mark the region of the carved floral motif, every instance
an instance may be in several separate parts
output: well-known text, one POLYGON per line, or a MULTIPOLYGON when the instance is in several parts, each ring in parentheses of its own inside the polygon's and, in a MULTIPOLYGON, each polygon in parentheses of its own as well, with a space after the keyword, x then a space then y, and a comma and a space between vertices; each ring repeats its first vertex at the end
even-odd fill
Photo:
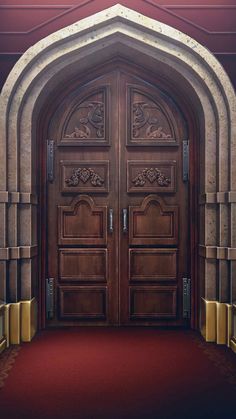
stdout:
MULTIPOLYGON (((66 134, 66 137, 71 138, 89 138, 90 136, 91 130, 85 125, 81 124, 81 125, 83 129, 80 129, 76 126, 71 134, 66 134)), ((81 123, 81 120, 80 121, 81 123)))
POLYGON ((83 138, 81 139, 91 138, 91 130, 88 124, 95 128, 97 137, 101 139, 104 135, 104 102, 98 102, 92 101, 94 102, 86 102, 77 108, 77 111, 80 111, 82 109, 87 109, 87 115, 79 119, 79 123, 75 127, 73 132, 69 134, 65 134, 67 138, 83 138))
POLYGON ((79 184, 81 180, 84 184, 90 180, 91 185, 97 187, 101 187, 104 183, 104 179, 101 178, 93 169, 84 167, 85 168, 78 168, 73 170, 72 174, 69 178, 65 180, 68 186, 75 187, 79 184))
MULTIPOLYGON (((133 122, 132 126, 133 132, 133 137, 138 138, 140 135, 140 129, 148 124, 145 131, 145 138, 156 139, 164 139, 171 138, 171 135, 163 131, 163 127, 159 125, 158 117, 151 117, 149 111, 150 105, 144 102, 134 102, 133 105, 133 122)), ((157 106, 155 109, 158 110, 157 106)), ((153 105, 151 108, 153 109, 153 105)))
POLYGON ((150 183, 154 183, 156 181, 158 185, 162 187, 167 186, 171 183, 171 179, 166 176, 157 168, 146 168, 140 172, 132 181, 133 185, 138 187, 139 186, 145 186, 147 179, 150 183))

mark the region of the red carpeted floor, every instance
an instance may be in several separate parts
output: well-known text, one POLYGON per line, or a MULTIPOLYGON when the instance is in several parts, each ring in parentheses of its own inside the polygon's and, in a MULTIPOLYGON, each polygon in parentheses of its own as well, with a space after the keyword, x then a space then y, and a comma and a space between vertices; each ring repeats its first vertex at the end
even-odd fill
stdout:
POLYGON ((164 330, 137 328, 103 328, 76 328, 63 330, 44 331, 38 334, 31 344, 23 344, 0 392, 0 418, 38 419, 67 418, 89 419, 156 418, 160 419, 171 418, 191 419, 236 417, 236 355, 226 348, 205 343, 197 333, 180 330, 164 330))

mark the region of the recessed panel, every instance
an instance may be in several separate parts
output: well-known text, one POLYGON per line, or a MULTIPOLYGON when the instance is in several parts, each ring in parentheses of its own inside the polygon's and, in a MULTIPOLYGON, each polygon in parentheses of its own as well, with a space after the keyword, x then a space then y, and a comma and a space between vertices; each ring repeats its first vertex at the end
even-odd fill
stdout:
POLYGON ((176 191, 176 161, 127 161, 127 192, 130 193, 163 193, 165 192, 172 193, 176 191))
POLYGON ((109 189, 109 161, 64 161, 66 160, 60 162, 61 193, 97 193, 108 193, 109 189))
POLYGON ((168 146, 179 145, 175 134, 178 132, 176 124, 167 102, 163 100, 161 92, 155 90, 147 92, 145 88, 129 85, 127 88, 127 106, 128 110, 127 127, 127 132, 128 136, 127 141, 127 145, 133 146, 137 145, 142 146, 168 146))
POLYGON ((107 282, 107 249, 59 249, 59 282, 74 282, 78 281, 83 282, 107 282))
POLYGON ((63 319, 79 319, 83 320, 100 319, 106 319, 107 291, 106 287, 87 287, 59 286, 60 304, 60 317, 63 319))
POLYGON ((130 287, 130 315, 131 319, 147 319, 152 320, 164 318, 167 319, 176 318, 176 295, 177 287, 168 287, 161 286, 159 287, 130 287))
POLYGON ((130 245, 163 245, 161 246, 178 244, 178 207, 166 205, 162 199, 155 195, 148 195, 142 202, 140 206, 131 206, 129 209, 129 220, 130 228, 129 235, 130 245))
POLYGON ((92 198, 86 195, 81 195, 71 202, 73 203, 69 206, 58 206, 59 216, 59 244, 69 244, 74 245, 79 244, 86 245, 106 245, 107 241, 107 206, 97 207, 92 198))
POLYGON ((105 86, 98 90, 90 91, 90 93, 81 92, 81 96, 78 92, 78 98, 70 107, 62 128, 62 137, 58 143, 59 145, 70 146, 94 146, 109 145, 109 118, 108 114, 109 110, 109 86, 105 86))
POLYGON ((130 249, 129 254, 129 277, 131 282, 145 282, 174 281, 176 280, 177 270, 177 249, 130 249))

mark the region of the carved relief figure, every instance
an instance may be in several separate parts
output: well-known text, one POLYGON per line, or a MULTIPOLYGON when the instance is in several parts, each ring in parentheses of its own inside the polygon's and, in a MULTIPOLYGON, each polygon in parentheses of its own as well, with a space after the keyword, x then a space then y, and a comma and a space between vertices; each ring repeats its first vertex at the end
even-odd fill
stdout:
POLYGON ((93 102, 85 102, 77 108, 77 112, 80 116, 83 112, 84 114, 84 109, 86 109, 87 115, 79 118, 79 120, 75 127, 73 132, 65 135, 68 138, 77 138, 88 139, 92 137, 91 127, 95 128, 97 137, 101 139, 104 135, 104 102, 93 102))
POLYGON ((167 134, 163 131, 163 127, 162 126, 158 126, 158 120, 155 118, 152 119, 149 119, 149 123, 152 125, 149 125, 146 131, 146 133, 147 137, 152 138, 163 139, 167 138, 171 138, 171 134, 167 134))
POLYGON ((171 138, 170 134, 165 132, 162 126, 160 125, 161 121, 159 121, 157 117, 150 116, 150 110, 155 110, 161 113, 159 108, 144 102, 133 102, 133 122, 132 127, 133 133, 133 137, 138 138, 140 135, 145 138, 156 139, 164 139, 171 138), (149 125, 145 129, 144 133, 141 133, 140 131, 142 127, 145 127, 145 125, 149 125))
POLYGON ((147 123, 149 118, 149 114, 146 108, 147 108, 148 105, 147 104, 143 102, 138 102, 140 103, 133 103, 133 135, 134 137, 138 137, 139 136, 140 128, 141 128, 147 123))
MULTIPOLYGON (((76 126, 71 134, 66 134, 66 137, 71 138, 89 138, 90 136, 91 130, 86 125, 82 125, 82 122, 81 124, 84 129, 85 130, 80 129, 76 126)), ((80 122, 82 121, 81 119, 80 122)))

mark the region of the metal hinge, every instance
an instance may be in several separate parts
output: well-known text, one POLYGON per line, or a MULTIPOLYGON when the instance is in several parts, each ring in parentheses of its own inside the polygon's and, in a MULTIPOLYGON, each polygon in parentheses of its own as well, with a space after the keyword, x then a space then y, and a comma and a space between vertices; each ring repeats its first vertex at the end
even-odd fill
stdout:
POLYGON ((47 278, 46 281, 46 315, 47 319, 52 319, 54 316, 54 278, 47 278))
POLYGON ((47 140, 47 179, 49 182, 53 182, 54 178, 54 140, 47 140))
POLYGON ((183 140, 182 149, 182 171, 183 181, 185 181, 185 182, 189 180, 189 141, 187 140, 183 140))
POLYGON ((188 319, 191 317, 191 279, 186 277, 183 277, 183 318, 188 319))

